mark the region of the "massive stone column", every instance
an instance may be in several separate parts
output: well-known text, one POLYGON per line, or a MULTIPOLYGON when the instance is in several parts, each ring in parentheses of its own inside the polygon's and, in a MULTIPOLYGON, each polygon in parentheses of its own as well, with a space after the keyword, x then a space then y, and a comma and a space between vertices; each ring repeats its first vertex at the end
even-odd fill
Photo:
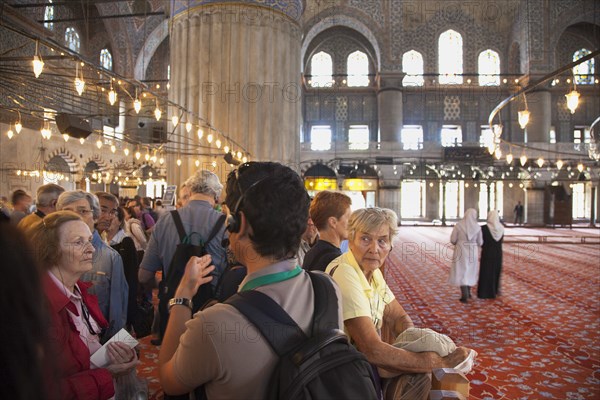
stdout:
POLYGON ((527 95, 527 100, 530 113, 531 111, 529 124, 527 126, 527 142, 535 142, 548 143, 549 139, 549 133, 551 125, 551 92, 545 91, 534 91, 528 94, 527 95))
MULTIPOLYGON (((182 166, 176 167, 177 155, 170 157, 168 172, 169 183, 179 183, 197 168, 194 162, 198 159, 205 166, 216 160, 218 172, 223 179, 230 168, 223 160, 223 146, 228 145, 235 151, 245 151, 249 160, 276 161, 295 167, 299 165, 299 134, 301 126, 301 110, 300 61, 301 32, 298 21, 302 13, 301 0, 285 2, 285 8, 277 2, 267 7, 256 1, 246 1, 222 3, 196 0, 187 2, 173 2, 170 43, 171 49, 171 74, 169 99, 189 109, 224 134, 212 131, 215 139, 210 146, 205 139, 212 130, 205 126, 203 138, 199 140, 196 127, 188 134, 183 124, 173 130, 178 135, 170 135, 181 154, 182 166), (221 150, 216 149, 215 142, 218 136, 222 142, 221 150), (191 147, 196 149, 194 156, 185 156, 191 147)), ((175 112, 171 106, 169 117, 175 112)), ((169 131, 174 129, 169 122, 169 131)))
POLYGON ((386 74, 381 74, 379 83, 380 89, 377 96, 378 102, 378 114, 380 138, 381 142, 401 142, 401 131, 403 123, 403 96, 401 90, 401 85, 403 74, 384 73, 386 74))

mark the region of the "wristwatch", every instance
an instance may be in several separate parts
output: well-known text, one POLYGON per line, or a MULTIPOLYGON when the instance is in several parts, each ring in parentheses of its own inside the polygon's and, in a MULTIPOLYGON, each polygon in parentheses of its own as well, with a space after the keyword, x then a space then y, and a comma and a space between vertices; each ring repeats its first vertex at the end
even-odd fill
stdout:
POLYGON ((187 298, 173 298, 169 300, 168 305, 169 313, 171 309, 171 308, 176 305, 183 305, 187 307, 191 310, 193 310, 193 304, 191 299, 187 298))

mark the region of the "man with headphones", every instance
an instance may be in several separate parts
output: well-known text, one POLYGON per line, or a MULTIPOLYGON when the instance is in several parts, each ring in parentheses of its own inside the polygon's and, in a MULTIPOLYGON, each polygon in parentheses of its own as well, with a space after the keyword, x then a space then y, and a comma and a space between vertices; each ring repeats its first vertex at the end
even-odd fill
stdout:
MULTIPOLYGON (((309 334, 313 314, 306 311, 314 309, 314 294, 310 278, 300 267, 295 256, 303 233, 307 226, 309 199, 301 178, 291 169, 278 163, 266 162, 251 162, 243 165, 229 175, 226 188, 226 203, 231 211, 228 226, 230 247, 238 261, 247 267, 248 274, 241 284, 239 291, 256 290, 267 295, 284 309, 305 333, 309 334)), ((212 280, 210 272, 214 269, 209 255, 199 258, 193 257, 186 267, 185 273, 171 303, 170 318, 159 356, 161 384, 166 394, 186 393, 203 384, 207 398, 264 398, 267 391, 267 383, 279 359, 267 342, 237 309, 227 304, 217 304, 192 316, 189 302, 199 285, 212 280)))

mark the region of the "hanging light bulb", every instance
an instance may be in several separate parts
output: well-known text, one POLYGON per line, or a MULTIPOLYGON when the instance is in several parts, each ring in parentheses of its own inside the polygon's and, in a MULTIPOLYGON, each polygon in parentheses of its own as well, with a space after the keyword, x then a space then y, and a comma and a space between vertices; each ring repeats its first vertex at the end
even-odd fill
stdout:
POLYGON ((527 156, 523 154, 520 158, 520 162, 521 166, 524 166, 527 162, 527 156))
POLYGON ((160 109, 158 104, 158 100, 156 98, 156 106, 154 112, 155 117, 157 121, 159 121, 162 115, 162 113, 160 109))
POLYGON ((139 148, 135 153, 135 157, 138 161, 140 159, 141 155, 140 150, 139 152, 139 148))
POLYGON ((115 147, 114 143, 111 143, 110 149, 113 154, 116 152, 116 145, 115 147))
POLYGON ((7 133, 7 137, 10 139, 12 139, 14 135, 14 133, 12 129, 10 127, 7 133))
POLYGON ((557 168, 558 170, 562 169, 563 163, 563 162, 560 158, 556 163, 557 168))
POLYGON ((209 135, 208 133, 207 140, 207 141, 209 144, 212 143, 213 140, 213 136, 211 132, 209 135))
POLYGON ((544 164, 545 161, 544 160, 542 157, 539 157, 537 160, 537 164, 539 168, 542 168, 544 164))
POLYGON ((70 138, 68 134, 67 135, 66 133, 62 135, 65 142, 68 142, 69 138, 70 138))
POLYGON ((41 134, 44 139, 49 140, 51 137, 51 132, 49 124, 50 123, 46 120, 42 125, 41 134))
POLYGON ((521 129, 525 129, 529 121, 530 116, 530 112, 529 112, 525 93, 523 93, 523 97, 525 106, 525 109, 521 111, 518 111, 518 121, 521 128, 521 129))
POLYGON ((110 90, 108 94, 108 97, 110 105, 114 105, 117 99, 117 93, 115 92, 111 80, 111 85, 110 90))
POLYGON ((498 139, 501 137, 503 130, 503 125, 501 124, 495 124, 494 126, 493 124, 492 131, 493 133, 495 138, 498 139))
POLYGON ((98 139, 96 143, 97 148, 100 149, 101 149, 103 144, 102 139, 98 139))
POLYGON ((202 139, 203 135, 203 130, 199 128, 197 132, 198 138, 200 140, 202 139))
POLYGON ((521 128, 521 129, 525 129, 529 121, 530 113, 528 110, 521 110, 523 111, 518 111, 518 121, 521 128))
POLYGON ((198 167, 200 166, 200 161, 201 160, 197 159, 195 161, 195 166, 198 167))
POLYGON ((500 160, 502 156, 502 152, 500 148, 497 148, 494 153, 496 158, 499 160, 500 160))
POLYGON ((178 116, 174 115, 171 120, 172 120, 172 123, 175 128, 178 125, 179 121, 179 120, 178 116))
POLYGON ((123 151, 124 151, 125 156, 128 156, 130 152, 130 151, 126 146, 123 151))
POLYGON ((216 160, 213 160, 211 163, 212 167, 215 168, 216 168, 217 164, 216 160))
POLYGON ((136 114, 139 114, 142 105, 140 99, 136 97, 133 104, 136 114))
POLYGON ((159 164, 162 165, 164 164, 165 160, 162 156, 159 158, 159 164))
POLYGON ((146 152, 144 157, 146 161, 149 161, 150 159, 150 154, 147 152, 146 152))
POLYGON ((15 130, 18 135, 20 133, 22 129, 22 125, 20 119, 15 125, 15 130))
POLYGON ((40 54, 39 53, 39 45, 38 41, 36 41, 36 45, 35 54, 32 62, 34 75, 37 79, 41 74, 43 70, 44 64, 44 63, 40 54))
POLYGON ((224 149, 224 153, 227 153, 225 154, 229 153, 230 149, 228 145, 225 145, 223 151, 224 149))
POLYGON ((248 160, 246 156, 245 155, 242 159, 243 163, 246 163, 248 160))
POLYGON ((79 141, 81 145, 83 145, 85 141, 85 139, 84 138, 80 138, 79 141))
POLYGON ((215 142, 216 147, 220 149, 221 145, 221 140, 219 139, 218 138, 215 142))
POLYGON ((509 153, 506 157, 507 164, 511 164, 513 160, 513 156, 512 153, 509 153))
POLYGON ((241 151, 238 151, 237 154, 237 158, 240 159, 242 158, 242 154, 241 151))
POLYGON ((574 114, 578 106, 579 99, 580 95, 576 90, 574 86, 574 89, 569 93, 565 95, 567 104, 567 108, 570 110, 571 114, 574 114))
POLYGON ((182 162, 181 159, 178 158, 176 161, 177 166, 181 166, 182 162))
POLYGON ((80 76, 79 69, 79 62, 76 62, 76 75, 74 83, 75 84, 75 88, 78 94, 81 96, 83 92, 85 87, 85 83, 83 79, 83 71, 80 76))
POLYGON ((187 123, 186 121, 185 127, 187 132, 190 133, 192 129, 192 123, 188 121, 187 123))
POLYGON ((577 167, 577 168, 580 173, 583 172, 584 168, 584 165, 580 162, 577 167))

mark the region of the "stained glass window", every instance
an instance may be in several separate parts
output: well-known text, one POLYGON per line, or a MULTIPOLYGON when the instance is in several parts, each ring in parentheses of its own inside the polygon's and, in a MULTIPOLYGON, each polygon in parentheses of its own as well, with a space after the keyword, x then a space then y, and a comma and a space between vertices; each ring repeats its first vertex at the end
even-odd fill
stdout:
POLYGON ((366 54, 360 51, 355 51, 348 56, 347 63, 347 86, 351 87, 364 86, 369 86, 369 68, 368 59, 366 54))
POLYGON ((350 125, 349 128, 348 140, 349 142, 349 150, 365 150, 369 148, 369 127, 366 125, 350 125))
POLYGON ((331 146, 332 133, 330 125, 320 125, 316 126, 312 126, 310 134, 311 150, 330 150, 331 146))
MULTIPOLYGON (((594 58, 592 58, 580 64, 573 67, 573 71, 574 77, 576 84, 593 84, 595 68, 594 63, 594 58)), ((584 48, 576 51, 573 55, 573 61, 576 61, 585 56, 591 53, 591 51, 584 48)))
POLYGON ((105 48, 101 50, 100 55, 100 65, 104 68, 108 70, 113 70, 113 60, 111 52, 107 49, 105 48))
MULTIPOLYGON (((54 20, 54 8, 51 4, 50 6, 46 6, 44 10, 44 19, 46 22, 44 22, 44 27, 48 29, 52 30, 54 26, 53 22, 48 22, 50 20, 54 20)), ((52 3, 52 0, 50 0, 47 2, 52 3)))
POLYGON ((481 86, 498 86, 500 83, 500 59, 498 53, 490 49, 484 51, 479 54, 478 62, 479 84, 481 86))
POLYGON ((423 58, 421 54, 415 50, 411 50, 411 51, 404 53, 402 60, 402 70, 406 75, 403 79, 403 86, 423 86, 424 82, 423 75, 424 71, 424 67, 423 58))
POLYGON ((463 71, 463 43, 462 36, 457 32, 453 30, 448 30, 440 35, 438 46, 439 84, 463 84, 463 79, 462 75, 463 71))
POLYGON ((313 87, 332 87, 332 77, 333 65, 331 56, 325 52, 321 51, 313 56, 311 60, 311 81, 310 85, 313 87))
POLYGON ((68 27, 65 31, 65 42, 68 48, 78 53, 80 50, 80 39, 79 35, 75 29, 74 27, 68 27))

